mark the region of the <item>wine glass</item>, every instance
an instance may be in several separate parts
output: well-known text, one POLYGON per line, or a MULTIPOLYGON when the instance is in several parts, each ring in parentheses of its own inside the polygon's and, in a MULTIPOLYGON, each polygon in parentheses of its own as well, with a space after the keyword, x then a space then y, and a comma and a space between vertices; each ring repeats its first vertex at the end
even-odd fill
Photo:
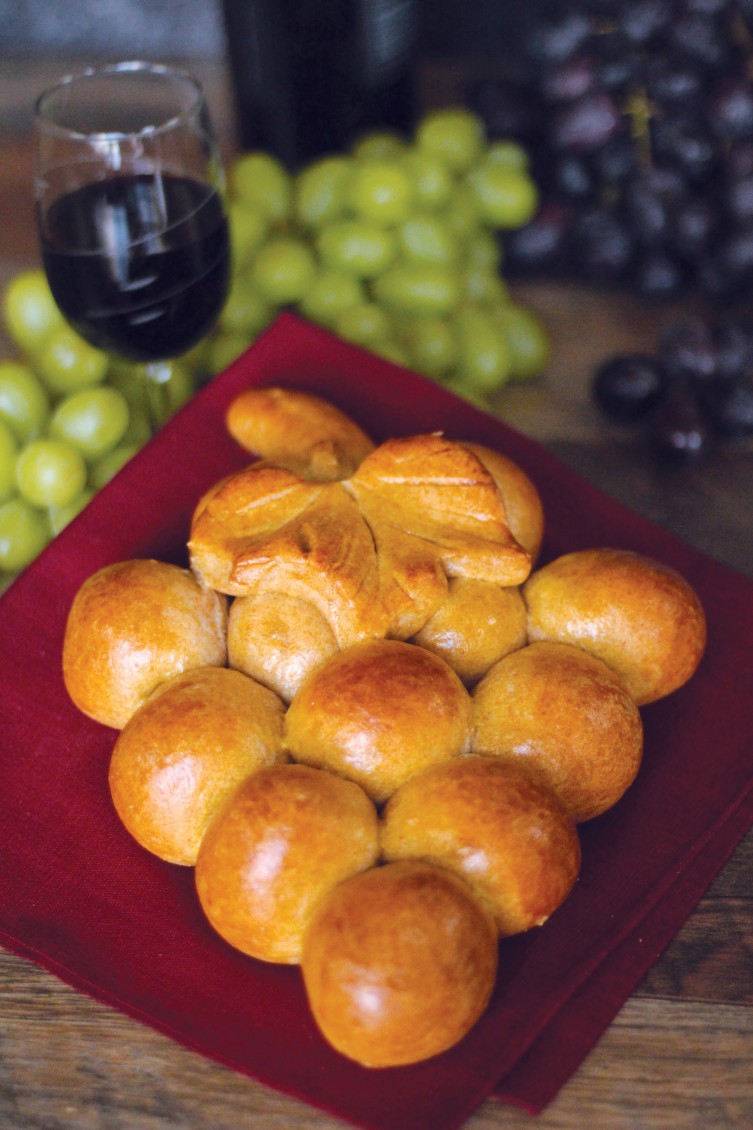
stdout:
POLYGON ((85 340, 116 357, 142 364, 154 416, 159 419, 159 381, 164 379, 165 366, 153 364, 183 355, 210 330, 225 301, 229 283, 229 240, 222 164, 202 88, 193 76, 157 63, 133 61, 94 67, 66 78, 39 96, 36 106, 36 153, 35 204, 43 263, 52 293, 64 316, 85 340))

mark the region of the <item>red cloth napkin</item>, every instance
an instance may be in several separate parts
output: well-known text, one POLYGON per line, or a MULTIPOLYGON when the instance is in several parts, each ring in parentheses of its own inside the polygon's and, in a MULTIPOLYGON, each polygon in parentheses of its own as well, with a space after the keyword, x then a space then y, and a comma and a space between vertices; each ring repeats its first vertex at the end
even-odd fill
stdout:
POLYGON ((432 383, 352 347, 291 315, 283 315, 246 355, 193 399, 14 583, 0 602, 0 718, 0 941, 79 988, 215 1059, 370 1130, 454 1130, 491 1093, 535 1111, 542 1109, 582 1061, 632 989, 677 930, 753 820, 753 701, 748 680, 753 632, 753 584, 619 506, 573 474, 539 446, 432 383), (575 890, 544 928, 501 943, 498 986, 485 1017, 456 1048, 428 1062, 407 1068, 369 1071, 347 1061, 324 1044, 309 1015, 298 969, 263 965, 232 950, 207 926, 194 893, 192 869, 165 864, 143 851, 123 829, 109 802, 107 770, 115 732, 85 719, 69 702, 61 680, 60 657, 65 620, 72 598, 85 577, 109 561, 148 555, 183 562, 191 510, 202 490, 249 459, 225 433, 224 410, 235 394, 253 384, 279 384, 318 392, 354 416, 376 439, 441 429, 451 437, 488 443, 517 460, 538 484, 548 514, 546 557, 584 546, 622 546, 652 555, 678 568, 701 595, 710 624, 707 654, 694 679, 671 697, 643 709, 647 748, 639 779, 614 809, 581 828, 584 866, 575 890))

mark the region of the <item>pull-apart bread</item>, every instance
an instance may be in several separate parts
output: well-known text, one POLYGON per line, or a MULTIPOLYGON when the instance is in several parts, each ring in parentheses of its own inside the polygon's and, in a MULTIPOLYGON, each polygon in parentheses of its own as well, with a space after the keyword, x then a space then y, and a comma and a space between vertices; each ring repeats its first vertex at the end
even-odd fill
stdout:
POLYGON ((494 988, 500 938, 541 926, 570 894, 580 867, 579 823, 600 816, 620 800, 640 770, 643 746, 642 705, 681 687, 699 664, 706 643, 703 611, 689 584, 659 563, 619 550, 585 550, 539 565, 545 514, 536 487, 517 464, 491 448, 434 433, 387 439, 378 445, 339 409, 309 394, 271 387, 243 392, 228 409, 227 428, 249 454, 248 467, 221 480, 196 501, 188 542, 189 570, 155 561, 122 562, 102 569, 83 584, 69 612, 63 651, 63 672, 72 701, 89 716, 119 729, 110 764, 110 795, 123 826, 145 849, 167 861, 194 867, 198 901, 215 932, 251 959, 299 965, 311 1010, 323 1036, 344 1055, 371 1068, 413 1063, 449 1049, 475 1025, 494 988))

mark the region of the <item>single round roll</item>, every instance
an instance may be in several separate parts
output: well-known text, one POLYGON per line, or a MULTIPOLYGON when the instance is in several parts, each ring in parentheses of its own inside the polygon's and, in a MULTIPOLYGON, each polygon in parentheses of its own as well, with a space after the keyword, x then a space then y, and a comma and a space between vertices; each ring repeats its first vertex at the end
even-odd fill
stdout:
POLYGON ((341 775, 360 784, 374 801, 382 803, 396 788, 422 769, 468 750, 471 727, 471 698, 459 678, 442 659, 420 647, 400 641, 379 639, 357 644, 332 657, 308 677, 289 706, 285 726, 286 745, 294 760, 341 775))
POLYGON ((228 657, 230 666, 245 673, 276 692, 288 704, 309 674, 340 649, 330 625, 319 609, 309 600, 283 593, 259 592, 233 601, 230 607, 228 625, 228 657))
POLYGON ((442 657, 467 685, 473 684, 503 656, 527 643, 527 612, 519 587, 505 588, 483 581, 460 577, 450 579, 447 599, 413 638, 412 642, 442 657))
POLYGON ((206 666, 224 666, 226 662, 227 603, 225 597, 203 586, 189 570, 153 559, 135 559, 106 566, 87 579, 75 595, 66 623, 62 660, 65 685, 74 704, 87 716, 119 730, 161 682, 186 670, 206 666))
POLYGON ((305 478, 326 481, 347 478, 374 448, 373 442, 353 420, 330 403, 312 394, 297 390, 274 387, 249 389, 239 394, 230 404, 226 416, 227 430, 241 446, 267 460, 289 468, 305 478))
POLYGON ((555 794, 564 809, 578 823, 597 816, 614 805, 634 781, 642 761, 643 729, 639 711, 619 676, 597 658, 579 648, 556 642, 537 642, 504 657, 479 682, 473 692, 474 721, 473 752, 520 764, 555 794))
POLYGON ((284 705, 277 695, 239 672, 210 666, 184 673, 162 683, 122 729, 111 756, 109 783, 113 803, 125 827, 141 845, 164 860, 177 864, 194 865, 208 824, 224 800, 248 776, 259 769, 287 759, 282 747, 284 705))
POLYGON ((523 590, 528 609, 528 632, 530 641, 554 640, 578 646, 601 659, 620 675, 639 707, 666 696, 687 682, 697 669, 706 646, 706 617, 696 593, 680 574, 664 564, 631 551, 601 548, 577 551, 557 558, 532 574, 523 590))
POLYGON ((494 918, 501 936, 513 935, 543 924, 568 896, 580 870, 580 844, 576 827, 550 791, 534 781, 521 765, 500 762, 494 758, 470 755, 430 768, 402 786, 389 800, 382 815, 382 853, 386 860, 417 858, 446 868, 463 878, 494 918))
POLYGON ((301 957, 303 934, 316 906, 329 891, 344 879, 373 865, 378 856, 378 825, 375 807, 360 787, 328 773, 298 765, 282 765, 255 773, 240 786, 212 823, 201 845, 195 871, 199 900, 211 925, 230 945, 260 960, 278 963, 298 963, 301 957))
POLYGON ((472 442, 462 444, 477 457, 491 475, 501 496, 510 530, 517 541, 530 555, 534 562, 540 553, 545 530, 545 517, 543 503, 538 491, 533 482, 517 463, 495 450, 484 445, 472 442))
POLYGON ((417 1063, 447 1050, 467 1034, 485 1010, 495 982, 497 966, 497 934, 493 921, 462 880, 449 872, 420 861, 405 861, 374 868, 342 883, 323 901, 306 932, 301 966, 310 1007, 322 1034, 340 1053, 365 1066, 379 1068, 417 1063))

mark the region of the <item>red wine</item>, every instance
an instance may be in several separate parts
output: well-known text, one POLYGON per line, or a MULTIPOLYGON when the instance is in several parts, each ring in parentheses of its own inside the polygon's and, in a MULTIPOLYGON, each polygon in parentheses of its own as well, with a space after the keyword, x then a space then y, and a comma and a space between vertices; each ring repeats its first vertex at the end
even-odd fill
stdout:
POLYGON ((42 255, 52 293, 65 316, 84 338, 105 351, 139 362, 179 356, 209 332, 226 298, 229 275, 229 239, 225 214, 218 192, 189 178, 167 175, 128 174, 92 183, 54 200, 42 222, 42 255))

